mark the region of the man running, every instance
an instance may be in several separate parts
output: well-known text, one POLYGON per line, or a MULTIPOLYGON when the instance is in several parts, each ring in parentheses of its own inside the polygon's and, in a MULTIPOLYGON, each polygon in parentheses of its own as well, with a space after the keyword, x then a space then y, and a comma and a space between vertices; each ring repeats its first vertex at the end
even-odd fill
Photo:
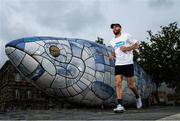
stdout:
POLYGON ((115 58, 115 80, 117 99, 118 103, 117 107, 112 111, 117 112, 124 112, 125 110, 123 106, 122 105, 122 76, 128 77, 127 78, 127 86, 131 89, 134 94, 136 98, 136 105, 139 110, 142 106, 142 103, 140 95, 138 93, 137 89, 135 85, 134 78, 133 57, 133 50, 139 48, 139 44, 137 40, 132 38, 133 37, 129 34, 125 33, 121 33, 121 25, 117 23, 114 24, 111 24, 111 29, 112 29, 115 36, 110 42, 110 44, 113 48, 114 51, 113 51, 111 56, 108 58, 111 59, 111 60, 115 58))

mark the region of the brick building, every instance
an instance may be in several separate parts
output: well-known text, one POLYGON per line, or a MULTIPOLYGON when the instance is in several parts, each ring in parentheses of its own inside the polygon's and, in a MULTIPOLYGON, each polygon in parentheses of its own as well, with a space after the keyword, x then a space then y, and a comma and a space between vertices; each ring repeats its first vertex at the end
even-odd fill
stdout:
POLYGON ((0 111, 13 111, 17 110, 36 109, 43 109, 56 108, 60 108, 62 107, 62 103, 59 102, 44 93, 35 87, 30 83, 23 78, 13 66, 10 61, 6 61, 6 62, 2 67, 0 70, 0 111))

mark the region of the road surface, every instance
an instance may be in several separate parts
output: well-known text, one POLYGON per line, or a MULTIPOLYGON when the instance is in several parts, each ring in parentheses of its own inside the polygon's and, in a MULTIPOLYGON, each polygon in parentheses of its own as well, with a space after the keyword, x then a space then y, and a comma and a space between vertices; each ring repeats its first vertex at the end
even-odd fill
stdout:
POLYGON ((61 109, 57 110, 53 109, 49 110, 34 110, 20 111, 12 112, 0 113, 0 120, 4 120, 7 119, 11 120, 15 119, 22 120, 42 120, 40 119, 47 120, 167 120, 165 119, 169 120, 173 119, 174 120, 180 120, 180 106, 155 106, 148 108, 144 108, 140 110, 138 110, 134 108, 130 108, 126 109, 126 112, 122 113, 114 113, 113 114, 112 109, 108 108, 108 109, 92 109, 83 108, 61 109))

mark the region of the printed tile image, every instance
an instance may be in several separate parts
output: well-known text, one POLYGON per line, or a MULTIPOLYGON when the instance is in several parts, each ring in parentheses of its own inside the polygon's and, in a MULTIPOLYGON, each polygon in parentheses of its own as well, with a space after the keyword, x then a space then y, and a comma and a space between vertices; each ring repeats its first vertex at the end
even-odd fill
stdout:
MULTIPOLYGON (((6 45, 6 49, 5 50, 7 55, 14 66, 22 75, 34 85, 49 95, 56 98, 62 99, 69 102, 83 105, 94 106, 101 106, 99 105, 111 106, 116 104, 115 92, 114 75, 114 61, 110 61, 107 57, 111 54, 112 48, 101 45, 91 41, 80 39, 67 38, 45 37, 30 37, 28 38, 23 38, 12 41, 6 45)), ((136 83, 138 86, 138 90, 144 100, 148 98, 154 89, 154 84, 140 66, 135 62, 135 69, 136 83)), ((123 81, 123 94, 124 104, 131 104, 134 102, 135 98, 130 90, 127 88, 126 81, 123 81)))

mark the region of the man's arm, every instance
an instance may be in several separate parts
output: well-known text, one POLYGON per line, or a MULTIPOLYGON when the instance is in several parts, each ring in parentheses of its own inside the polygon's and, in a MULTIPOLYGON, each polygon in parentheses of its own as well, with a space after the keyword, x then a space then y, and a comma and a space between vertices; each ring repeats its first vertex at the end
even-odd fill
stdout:
POLYGON ((112 60, 116 57, 115 52, 114 50, 111 55, 112 56, 108 56, 108 59, 112 60))
POLYGON ((134 50, 139 48, 139 43, 137 41, 136 43, 128 47, 122 46, 119 48, 124 52, 134 50))

